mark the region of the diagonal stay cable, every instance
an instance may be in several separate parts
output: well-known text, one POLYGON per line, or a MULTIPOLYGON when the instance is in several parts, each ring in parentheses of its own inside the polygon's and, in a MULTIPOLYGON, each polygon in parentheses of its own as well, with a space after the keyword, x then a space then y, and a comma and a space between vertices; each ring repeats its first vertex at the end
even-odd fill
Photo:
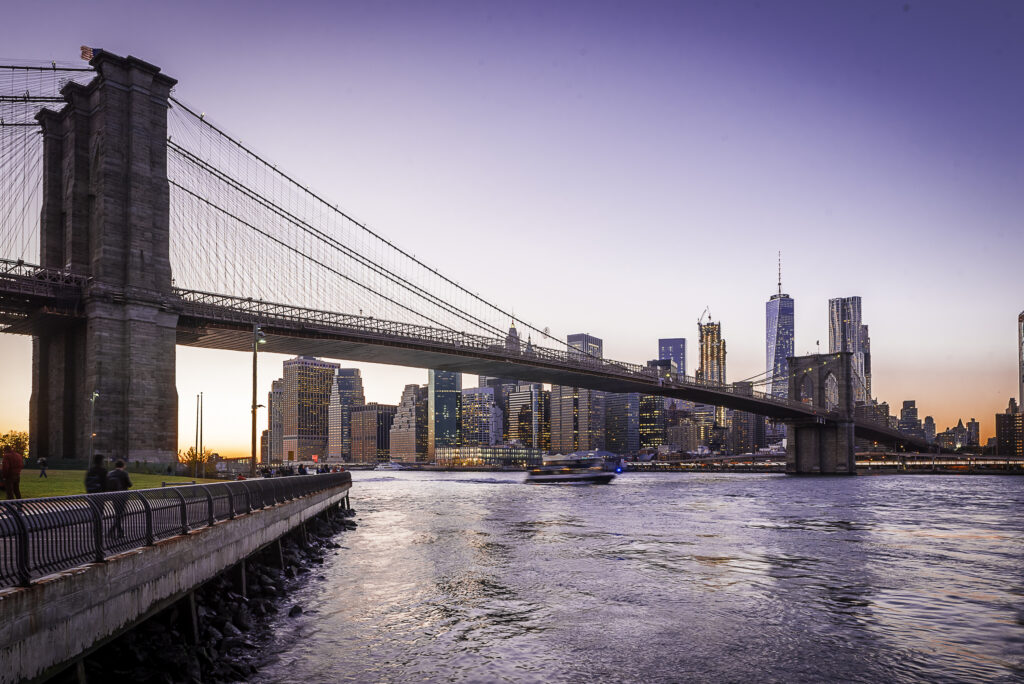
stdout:
POLYGON ((392 303, 414 315, 425 319, 460 336, 465 333, 412 309, 398 301, 374 291, 367 286, 324 263, 302 254, 299 250, 276 237, 220 207, 211 201, 174 181, 169 179, 169 184, 235 221, 256 232, 287 250, 313 262, 328 271, 392 303))
POLYGON ((501 337, 504 331, 481 319, 422 289, 396 273, 376 263, 349 247, 340 243, 335 239, 277 204, 261 196, 243 184, 169 139, 168 148, 179 154, 187 161, 199 167, 281 218, 314 237, 327 246, 346 254, 367 268, 399 285, 409 292, 418 296, 428 303, 441 308, 466 322, 492 332, 501 337))
POLYGON ((553 340, 561 346, 565 342, 508 312, 467 289, 396 245, 328 202, 323 198, 302 185, 219 128, 191 109, 172 95, 169 100, 202 124, 208 127, 287 181, 323 205, 329 210, 339 215, 414 263, 432 273, 440 279, 484 305, 510 319, 521 323, 544 338, 553 340))

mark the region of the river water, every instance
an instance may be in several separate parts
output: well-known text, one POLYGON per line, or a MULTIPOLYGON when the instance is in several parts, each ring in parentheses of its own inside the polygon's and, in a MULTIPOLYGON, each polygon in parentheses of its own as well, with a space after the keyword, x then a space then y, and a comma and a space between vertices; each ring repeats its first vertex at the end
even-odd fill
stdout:
POLYGON ((521 473, 355 472, 351 498, 360 527, 337 538, 343 547, 290 599, 306 609, 298 618, 279 617, 266 652, 278 658, 258 675, 261 682, 571 682, 1024 681, 1024 477, 889 475, 848 478, 797 478, 765 474, 623 474, 609 486, 527 486, 521 473))

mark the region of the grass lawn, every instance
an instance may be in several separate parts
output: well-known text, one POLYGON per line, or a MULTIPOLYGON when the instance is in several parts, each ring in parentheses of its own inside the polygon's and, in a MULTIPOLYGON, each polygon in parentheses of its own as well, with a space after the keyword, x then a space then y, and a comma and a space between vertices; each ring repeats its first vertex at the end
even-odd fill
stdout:
MULTIPOLYGON (((24 498, 31 498, 77 494, 85 493, 84 479, 85 470, 47 470, 47 478, 40 478, 38 468, 30 468, 23 469, 20 484, 21 493, 24 498)), ((162 482, 191 482, 192 478, 155 474, 129 473, 133 489, 159 488, 162 482)), ((199 479, 195 482, 218 482, 222 480, 199 479)))

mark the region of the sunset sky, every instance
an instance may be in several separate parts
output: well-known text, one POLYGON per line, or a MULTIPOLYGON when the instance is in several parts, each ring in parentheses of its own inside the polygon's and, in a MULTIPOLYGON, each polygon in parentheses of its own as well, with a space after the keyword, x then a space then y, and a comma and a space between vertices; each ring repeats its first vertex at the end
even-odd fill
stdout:
MULTIPOLYGON (((994 433, 994 417, 1016 393, 1016 318, 1024 307, 1021 258, 1024 253, 1024 4, 1017 2, 232 2, 135 2, 20 3, 5 8, 0 33, 0 64, 24 59, 74 61, 82 43, 150 61, 180 82, 174 94, 361 221, 490 300, 559 335, 584 331, 605 339, 605 356, 639 363, 656 356, 659 336, 689 339, 688 369, 696 367, 696 321, 706 306, 722 325, 729 381, 758 374, 765 366, 765 301, 776 289, 776 252, 783 254, 783 289, 796 299, 796 354, 827 347, 827 299, 859 294, 871 335, 874 394, 896 411, 909 398, 942 429, 975 417, 985 439, 994 433)), ((184 448, 194 439, 196 393, 205 393, 205 444, 227 456, 248 454, 250 359, 246 354, 178 348, 179 439, 184 448)), ((32 345, 27 338, 0 335, 0 429, 27 429, 32 345)), ((426 381, 427 371, 352 363, 363 369, 368 400, 397 404, 404 383, 426 381)), ((262 398, 286 357, 265 354, 259 362, 262 398)))

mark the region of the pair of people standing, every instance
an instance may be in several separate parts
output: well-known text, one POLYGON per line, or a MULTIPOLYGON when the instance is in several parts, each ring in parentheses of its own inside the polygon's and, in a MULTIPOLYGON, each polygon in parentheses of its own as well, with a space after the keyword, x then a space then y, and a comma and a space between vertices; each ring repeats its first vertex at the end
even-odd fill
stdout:
MULTIPOLYGON (((117 460, 114 464, 114 469, 108 473, 103 464, 105 458, 97 453, 94 457, 92 467, 86 472, 85 483, 87 493, 114 492, 125 491, 133 485, 125 469, 125 461, 117 460)), ((112 537, 117 538, 124 536, 122 524, 127 501, 127 496, 112 496, 111 500, 114 508, 114 523, 110 531, 112 537)))

